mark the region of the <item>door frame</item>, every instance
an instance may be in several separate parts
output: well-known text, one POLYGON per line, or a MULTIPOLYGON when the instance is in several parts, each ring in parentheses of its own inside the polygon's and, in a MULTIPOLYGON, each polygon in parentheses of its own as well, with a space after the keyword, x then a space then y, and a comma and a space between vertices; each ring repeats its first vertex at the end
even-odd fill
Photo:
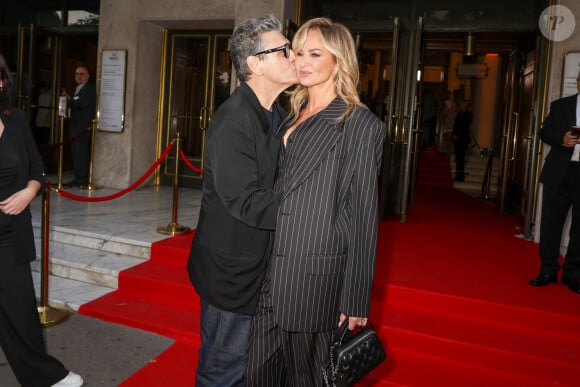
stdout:
MULTIPOLYGON (((231 31, 223 30, 165 30, 163 38, 160 95, 158 131, 158 157, 164 148, 175 139, 175 134, 179 127, 179 120, 192 120, 199 121, 200 147, 199 155, 195 156, 187 155, 187 160, 197 168, 203 171, 204 163, 203 156, 205 140, 205 130, 211 121, 213 113, 219 104, 216 100, 217 95, 216 88, 217 77, 215 76, 220 62, 219 51, 229 38, 231 31), (204 84, 199 86, 204 90, 199 114, 185 116, 170 114, 173 108, 173 75, 176 38, 188 38, 207 39, 207 53, 205 63, 205 79, 204 84)), ((172 151, 168 156, 162 168, 156 173, 155 184, 172 184, 175 178, 175 155, 172 151)), ((203 174, 192 170, 180 164, 178 178, 184 186, 199 187, 203 174)), ((228 60, 228 82, 225 87, 229 96, 231 86, 231 65, 228 60)))

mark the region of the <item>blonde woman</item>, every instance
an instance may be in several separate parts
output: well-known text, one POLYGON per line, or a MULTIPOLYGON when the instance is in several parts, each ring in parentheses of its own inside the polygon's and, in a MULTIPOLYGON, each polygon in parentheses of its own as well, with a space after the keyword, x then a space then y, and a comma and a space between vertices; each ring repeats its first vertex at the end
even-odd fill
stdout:
POLYGON ((385 133, 385 125, 359 101, 357 87, 359 75, 355 45, 348 28, 325 18, 316 18, 307 22, 298 29, 293 41, 299 85, 290 93, 291 112, 283 142, 276 187, 282 194, 276 227, 274 246, 258 303, 258 309, 253 321, 253 329, 246 373, 248 386, 301 386, 310 387, 322 385, 321 367, 327 362, 329 344, 333 330, 344 320, 352 330, 356 325, 365 326, 369 314, 370 296, 375 265, 378 217, 377 202, 377 187, 385 133))

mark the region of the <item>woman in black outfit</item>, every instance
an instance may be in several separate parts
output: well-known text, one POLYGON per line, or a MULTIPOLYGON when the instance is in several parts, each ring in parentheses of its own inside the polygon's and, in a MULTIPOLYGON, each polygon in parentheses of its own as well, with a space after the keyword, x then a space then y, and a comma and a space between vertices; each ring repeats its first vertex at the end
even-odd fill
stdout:
POLYGON ((12 78, 3 56, 0 53, 0 344, 11 367, 20 384, 25 387, 68 386, 80 386, 84 383, 80 376, 67 370, 59 361, 47 354, 38 312, 33 282, 29 262, 35 259, 36 255, 29 203, 37 194, 44 180, 43 164, 24 112, 11 106, 12 78))

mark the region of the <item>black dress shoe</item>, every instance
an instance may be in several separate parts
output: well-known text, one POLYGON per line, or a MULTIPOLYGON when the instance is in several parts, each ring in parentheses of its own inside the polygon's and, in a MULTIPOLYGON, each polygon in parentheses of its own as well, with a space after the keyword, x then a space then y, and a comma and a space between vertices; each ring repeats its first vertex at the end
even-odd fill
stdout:
POLYGON ((540 273, 537 277, 530 280, 529 279, 529 284, 532 286, 540 287, 545 286, 550 283, 556 283, 557 281, 557 274, 550 274, 540 273))

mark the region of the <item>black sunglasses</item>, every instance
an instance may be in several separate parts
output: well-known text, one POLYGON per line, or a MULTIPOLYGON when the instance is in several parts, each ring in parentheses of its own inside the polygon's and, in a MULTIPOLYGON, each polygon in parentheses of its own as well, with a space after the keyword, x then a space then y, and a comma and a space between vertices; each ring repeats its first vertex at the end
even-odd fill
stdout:
POLYGON ((285 44, 279 47, 274 48, 258 52, 253 55, 255 56, 272 53, 276 52, 283 51, 284 56, 285 58, 289 58, 291 49, 291 47, 290 43, 285 43, 285 44))

